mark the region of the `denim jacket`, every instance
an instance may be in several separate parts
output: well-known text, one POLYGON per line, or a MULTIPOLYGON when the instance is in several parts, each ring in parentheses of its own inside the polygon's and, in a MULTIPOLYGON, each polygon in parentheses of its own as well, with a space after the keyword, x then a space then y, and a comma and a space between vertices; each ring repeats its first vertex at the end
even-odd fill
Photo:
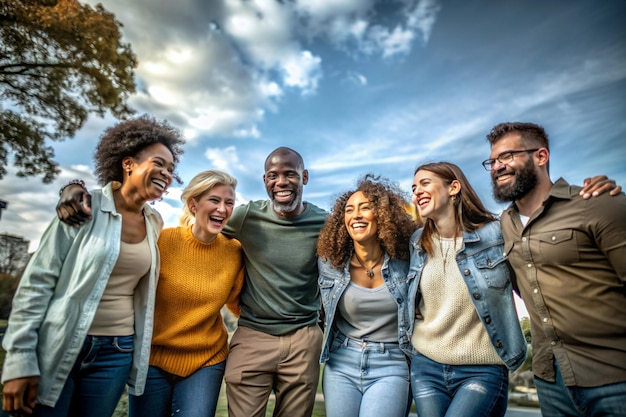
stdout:
MULTIPOLYGON (((119 254, 121 243, 122 217, 116 212, 111 188, 109 184, 102 189, 92 192, 92 219, 79 228, 67 225, 55 218, 44 232, 38 249, 34 254, 24 272, 13 301, 13 308, 3 342, 3 348, 7 351, 2 374, 3 381, 29 376, 39 376, 38 402, 51 407, 55 405, 87 335, 100 300, 119 254)), ((147 238, 151 254, 150 275, 136 286, 134 299, 135 325, 133 363, 129 380, 129 392, 138 395, 143 393, 148 368, 154 311, 155 294, 159 269, 159 257, 157 242, 162 225, 162 220, 158 212, 145 204, 143 211, 146 221, 147 238)))
MULTIPOLYGON (((512 271, 504 254, 504 244, 499 221, 495 221, 487 224, 473 232, 463 232, 463 245, 456 256, 458 267, 470 293, 472 301, 497 353, 510 370, 515 370, 525 361, 527 350, 527 343, 521 330, 513 300, 511 278, 512 271)), ((408 278, 409 284, 409 302, 405 304, 404 321, 409 323, 408 329, 403 333, 407 337, 400 340, 401 348, 408 354, 417 353, 410 342, 414 326, 415 309, 420 301, 419 285, 422 272, 427 259, 427 252, 417 244, 423 228, 414 233, 410 241, 411 260, 408 278)))
MULTIPOLYGON (((319 276, 318 283, 320 289, 325 318, 324 322, 325 326, 320 363, 325 363, 329 358, 329 351, 334 333, 332 327, 339 301, 350 282, 349 260, 342 271, 332 267, 329 261, 324 261, 320 258, 318 262, 319 276)), ((409 263, 401 260, 391 259, 385 254, 382 270, 382 276, 387 287, 398 306, 398 330, 399 338, 407 339, 407 336, 402 334, 408 327, 409 323, 404 322, 402 313, 405 308, 408 291, 407 278, 409 263)))

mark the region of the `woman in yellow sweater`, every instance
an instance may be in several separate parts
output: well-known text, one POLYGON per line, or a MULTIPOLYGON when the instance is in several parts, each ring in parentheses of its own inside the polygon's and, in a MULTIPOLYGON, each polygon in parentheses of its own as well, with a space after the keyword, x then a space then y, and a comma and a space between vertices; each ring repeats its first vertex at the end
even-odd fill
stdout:
POLYGON ((214 417, 228 352, 228 336, 220 311, 225 304, 235 315, 239 315, 239 295, 243 282, 244 271, 241 244, 236 240, 227 238, 220 233, 233 212, 235 201, 236 179, 222 171, 208 170, 196 175, 183 191, 181 198, 184 204, 184 212, 178 227, 163 230, 158 243, 161 256, 161 268, 157 290, 153 334, 147 383, 142 396, 129 396, 130 417, 210 417, 214 417))

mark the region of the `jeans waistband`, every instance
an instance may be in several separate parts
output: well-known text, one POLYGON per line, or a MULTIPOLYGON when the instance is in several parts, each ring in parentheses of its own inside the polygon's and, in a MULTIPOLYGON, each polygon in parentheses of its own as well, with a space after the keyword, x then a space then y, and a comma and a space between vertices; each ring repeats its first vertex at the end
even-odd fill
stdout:
POLYGON ((343 347, 349 346, 358 348, 362 350, 372 350, 380 352, 384 352, 390 350, 394 350, 399 349, 399 343, 395 342, 378 342, 372 341, 365 339, 358 339, 347 336, 340 332, 337 332, 336 336, 341 342, 343 347))

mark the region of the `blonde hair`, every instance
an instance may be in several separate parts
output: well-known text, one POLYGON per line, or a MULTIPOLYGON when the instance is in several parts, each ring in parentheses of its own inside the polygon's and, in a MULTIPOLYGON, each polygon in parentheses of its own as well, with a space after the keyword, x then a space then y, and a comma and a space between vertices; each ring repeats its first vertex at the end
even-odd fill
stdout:
POLYGON ((181 196, 181 200, 184 204, 183 213, 179 220, 179 224, 182 226, 190 225, 195 218, 194 214, 190 211, 189 206, 190 200, 198 198, 215 187, 221 185, 226 185, 236 189, 237 181, 233 176, 225 172, 217 170, 206 170, 194 176, 187 186, 184 189, 181 196))

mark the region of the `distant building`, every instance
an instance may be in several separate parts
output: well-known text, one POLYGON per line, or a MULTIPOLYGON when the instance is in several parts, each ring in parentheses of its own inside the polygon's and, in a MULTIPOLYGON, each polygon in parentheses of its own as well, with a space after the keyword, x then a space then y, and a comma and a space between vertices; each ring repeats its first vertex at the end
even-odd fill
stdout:
POLYGON ((5 273, 11 275, 20 275, 27 264, 30 257, 28 250, 30 241, 21 236, 8 233, 0 233, 0 273, 5 273))
POLYGON ((1 219, 2 211, 2 210, 7 208, 8 204, 8 202, 0 199, 0 217, 1 219))

